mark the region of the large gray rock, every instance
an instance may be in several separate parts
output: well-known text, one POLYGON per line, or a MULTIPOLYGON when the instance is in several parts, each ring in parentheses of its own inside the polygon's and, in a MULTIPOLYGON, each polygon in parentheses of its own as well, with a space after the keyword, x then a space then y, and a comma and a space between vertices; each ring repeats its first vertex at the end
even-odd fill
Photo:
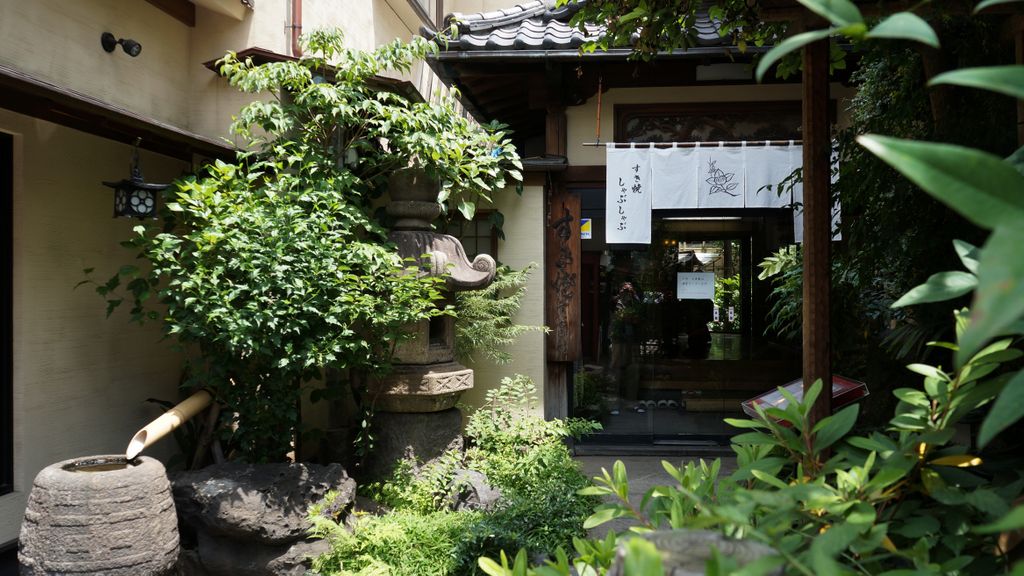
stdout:
POLYGON ((289 544, 244 546, 235 540, 201 532, 198 536, 198 548, 192 552, 193 556, 187 563, 183 560, 180 565, 184 576, 302 576, 308 573, 311 559, 328 551, 329 543, 324 540, 304 540, 289 544))
POLYGON ((309 525, 307 518, 308 506, 319 501, 331 490, 339 492, 338 501, 344 506, 353 501, 356 485, 339 464, 324 466, 300 463, 259 464, 226 463, 176 475, 172 480, 174 498, 181 522, 198 530, 243 541, 270 544, 289 544, 305 538, 309 525))
POLYGON ((491 510, 497 505, 501 497, 501 491, 490 485, 486 476, 479 471, 460 469, 454 475, 447 498, 447 502, 452 510, 491 510))
MULTIPOLYGON (((722 556, 734 559, 741 568, 748 564, 763 557, 778 555, 772 548, 753 541, 731 539, 713 531, 680 529, 650 532, 636 537, 651 541, 660 552, 665 576, 704 576, 707 562, 712 557, 712 549, 716 548, 722 556)), ((621 543, 612 566, 606 576, 624 576, 626 549, 621 543)), ((770 574, 782 575, 782 567, 770 574)))

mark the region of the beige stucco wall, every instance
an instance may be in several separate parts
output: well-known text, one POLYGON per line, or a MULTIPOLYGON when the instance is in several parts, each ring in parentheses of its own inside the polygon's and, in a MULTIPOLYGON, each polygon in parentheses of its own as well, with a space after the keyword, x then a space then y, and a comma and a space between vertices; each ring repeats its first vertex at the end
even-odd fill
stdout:
MULTIPOLYGON (((505 239, 499 240, 498 259, 513 268, 520 270, 532 262, 538 265, 531 275, 516 323, 542 326, 544 317, 544 286, 543 255, 544 219, 543 215, 544 197, 543 187, 527 185, 519 197, 511 187, 496 196, 494 206, 504 214, 505 222, 503 227, 505 239)), ((508 350, 514 360, 508 365, 497 365, 490 360, 479 359, 469 366, 475 369, 473 389, 464 393, 460 401, 467 406, 478 406, 484 401, 486 391, 498 387, 502 378, 518 373, 530 376, 538 387, 539 399, 543 401, 545 361, 544 333, 531 331, 522 335, 508 350)), ((536 414, 542 415, 542 404, 538 403, 536 414)))
MULTIPOLYGON (((600 132, 602 141, 611 141, 614 137, 614 105, 619 104, 699 103, 743 102, 801 100, 801 86, 797 84, 780 84, 775 85, 725 86, 702 86, 651 88, 618 88, 609 90, 602 95, 601 126, 600 132)), ((567 154, 570 165, 604 165, 606 152, 602 147, 584 147, 582 143, 596 141, 597 100, 595 95, 583 105, 567 108, 567 154)), ((847 99, 853 96, 854 90, 835 83, 830 87, 832 97, 839 99, 838 107, 840 125, 844 120, 847 99)))
MULTIPOLYGON (((37 78, 65 87, 147 117, 163 121, 182 129, 215 138, 227 136, 231 117, 253 97, 239 93, 214 73, 201 64, 222 57, 227 51, 258 47, 282 54, 291 54, 290 0, 262 0, 240 20, 197 6, 195 28, 190 28, 143 0, 34 0, 20 3, 12 0, 0 2, 0 62, 37 78), (113 53, 105 53, 100 44, 101 33, 109 31, 119 38, 130 38, 142 43, 142 54, 132 59, 118 47, 113 53)), ((397 38, 408 40, 418 33, 420 23, 411 10, 397 10, 392 3, 408 0, 303 0, 303 31, 337 27, 344 32, 347 46, 368 50, 397 38)), ((412 81, 427 97, 438 84, 430 70, 419 65, 408 74, 390 73, 386 75, 412 81)))
MULTIPOLYGON (((132 434, 160 411, 144 401, 149 397, 175 399, 183 360, 168 342, 162 342, 158 325, 139 326, 128 321, 126 308, 106 319, 104 301, 88 286, 74 287, 83 277, 83 268, 96 267, 94 278, 105 280, 123 264, 132 263, 135 256, 117 243, 128 238, 137 222, 112 218, 112 192, 99 182, 127 177, 130 147, 0 109, 0 131, 15 134, 14 241, 13 291, 14 317, 14 423, 15 493, 0 497, 0 543, 17 537, 26 496, 36 472, 50 463, 77 456, 122 452, 132 434)), ((143 152, 140 160, 148 181, 168 181, 189 167, 175 160, 143 152)), ((166 457, 176 449, 171 439, 154 448, 153 454, 166 457)))
POLYGON ((190 33, 188 28, 147 2, 116 0, 38 0, 26 1, 6 0, 0 3, 0 63, 19 69, 36 77, 77 91, 127 109, 180 126, 188 125, 188 71, 186 64, 189 52, 190 33), (141 43, 143 52, 136 58, 129 57, 119 47, 112 53, 104 52, 100 40, 102 32, 111 32, 117 37, 131 38, 141 43))

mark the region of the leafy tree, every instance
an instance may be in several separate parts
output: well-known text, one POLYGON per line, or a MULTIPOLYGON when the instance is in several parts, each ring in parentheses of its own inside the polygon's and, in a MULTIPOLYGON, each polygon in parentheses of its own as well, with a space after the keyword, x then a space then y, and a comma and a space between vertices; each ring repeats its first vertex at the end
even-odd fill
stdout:
POLYGON ((442 280, 420 271, 420 262, 402 261, 387 240, 387 231, 373 217, 373 201, 385 191, 389 173, 408 166, 423 169, 443 182, 439 200, 451 202, 471 217, 476 201, 503 187, 506 173, 519 178, 517 153, 497 126, 481 127, 456 114, 451 100, 423 104, 371 86, 374 76, 386 70, 406 71, 431 48, 425 41, 386 44, 372 52, 344 49, 339 32, 315 32, 305 39, 308 58, 257 66, 230 53, 221 61, 221 72, 241 91, 271 97, 245 105, 232 126, 235 133, 247 139, 250 146, 232 163, 217 161, 196 175, 181 179, 169 191, 161 225, 139 226, 126 245, 150 266, 128 266, 98 290, 116 307, 123 298, 113 296, 122 282, 133 301, 133 319, 161 319, 168 335, 199 350, 191 384, 209 387, 233 416, 225 430, 231 444, 246 460, 281 460, 290 449, 299 417, 297 406, 301 383, 318 376, 326 366, 374 375, 386 371, 395 343, 406 336, 403 326, 449 311, 437 308, 442 280))

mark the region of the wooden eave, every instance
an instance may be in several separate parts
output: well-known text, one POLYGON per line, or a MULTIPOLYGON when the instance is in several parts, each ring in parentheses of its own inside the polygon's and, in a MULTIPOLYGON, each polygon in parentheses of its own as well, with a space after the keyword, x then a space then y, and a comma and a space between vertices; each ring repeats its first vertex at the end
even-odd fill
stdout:
POLYGON ((0 107, 130 145, 141 137, 141 147, 163 155, 190 161, 195 154, 212 158, 229 158, 234 156, 235 150, 223 142, 194 133, 157 119, 145 116, 98 99, 92 96, 33 77, 19 70, 0 64, 0 107))
MULTIPOLYGON (((368 79, 367 83, 372 89, 398 94, 413 102, 421 102, 425 100, 412 82, 384 77, 379 75, 368 79)), ((240 61, 251 60, 255 66, 273 62, 298 61, 298 57, 279 53, 260 47, 250 47, 237 52, 236 56, 240 61)), ((203 66, 219 75, 220 71, 218 64, 221 58, 205 61, 203 66)), ((326 76, 332 77, 334 73, 334 67, 329 67, 326 76)))

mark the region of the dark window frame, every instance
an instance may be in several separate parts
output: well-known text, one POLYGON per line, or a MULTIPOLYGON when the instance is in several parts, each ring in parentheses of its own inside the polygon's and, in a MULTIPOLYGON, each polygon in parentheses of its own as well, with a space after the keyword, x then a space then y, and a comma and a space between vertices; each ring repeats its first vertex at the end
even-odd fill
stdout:
POLYGON ((425 8, 418 0, 407 0, 422 22, 428 25, 435 30, 440 30, 443 20, 443 0, 425 0, 433 9, 434 14, 431 14, 429 8, 425 8))
MULTIPOLYGON (((481 253, 486 253, 497 261, 498 259, 498 249, 499 239, 498 228, 491 221, 491 216, 498 210, 479 210, 474 214, 473 223, 482 222, 486 222, 491 224, 488 245, 488 251, 481 253)), ((445 232, 459 239, 461 244, 464 235, 464 229, 462 225, 467 222, 462 215, 459 213, 452 216, 452 220, 447 224, 445 232), (452 225, 459 224, 458 234, 453 233, 452 225)), ((471 237, 478 238, 485 238, 485 236, 474 234, 471 237)), ((474 256, 467 251, 467 255, 471 260, 474 256)))
POLYGON ((0 494, 5 494, 13 491, 14 469, 13 446, 14 442, 13 427, 13 233, 14 136, 0 131, 0 198, 2 202, 3 233, 0 239, 0 247, 3 251, 2 262, 0 266, 0 328, 0 389, 0 494))
MULTIPOLYGON (((614 137, 616 142, 631 142, 628 125, 633 120, 649 119, 653 120, 686 117, 742 117, 746 120, 762 123, 769 128, 778 117, 787 116, 796 121, 796 126, 790 126, 787 131, 771 134, 771 139, 797 139, 801 137, 799 126, 802 117, 800 101, 784 100, 778 101, 686 103, 627 104, 618 104, 614 106, 614 137)), ((730 135, 728 140, 739 140, 744 139, 735 135, 730 135)), ((687 137, 676 141, 690 141, 687 137)))

